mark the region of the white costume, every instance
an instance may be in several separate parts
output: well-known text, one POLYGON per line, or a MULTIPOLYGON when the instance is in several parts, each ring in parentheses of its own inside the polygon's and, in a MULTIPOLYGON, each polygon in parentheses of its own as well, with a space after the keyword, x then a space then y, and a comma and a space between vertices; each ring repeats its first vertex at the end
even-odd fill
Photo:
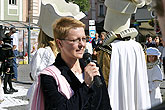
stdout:
POLYGON ((149 91, 151 91, 150 95, 151 101, 151 105, 152 107, 162 103, 162 98, 160 90, 160 83, 161 83, 163 79, 163 75, 161 70, 159 66, 157 65, 156 65, 151 69, 149 69, 147 70, 149 83, 149 91))
POLYGON ((31 62, 31 73, 34 80, 36 80, 37 77, 35 76, 38 76, 39 72, 43 70, 46 66, 47 67, 55 62, 55 56, 52 50, 52 49, 48 46, 44 48, 39 48, 34 55, 31 62))
POLYGON ((111 42, 112 47, 112 51, 110 65, 110 70, 108 88, 112 110, 143 110, 149 108, 150 108, 150 101, 148 83, 147 72, 145 58, 144 52, 140 44, 133 40, 126 41, 122 41, 116 40, 112 43, 111 42))
POLYGON ((109 32, 109 38, 105 40, 104 44, 108 43, 109 46, 111 42, 112 50, 112 52, 110 60, 110 71, 109 76, 108 91, 109 93, 112 110, 142 110, 147 109, 151 107, 149 94, 149 90, 147 73, 146 62, 144 52, 141 46, 138 42, 132 40, 126 41, 118 40, 112 41, 115 39, 119 37, 115 34, 119 34, 121 38, 124 38, 129 37, 133 39, 137 34, 138 32, 131 29, 130 26, 131 14, 135 13, 137 9, 137 7, 142 7, 146 4, 152 3, 151 2, 151 0, 105 0, 105 4, 107 8, 107 12, 105 18, 104 29, 109 32), (125 36, 121 35, 124 34, 125 36), (132 30, 132 32, 129 31, 132 30))
MULTIPOLYGON (((158 59, 156 62, 152 63, 148 63, 148 70, 147 68, 148 77, 149 89, 150 93, 151 105, 153 107, 162 103, 162 98, 160 90, 160 84, 163 80, 163 74, 158 64, 159 64, 158 59)), ((161 54, 158 49, 150 47, 150 48, 147 49, 147 55, 154 55, 158 56, 159 59, 160 54, 161 54)))
POLYGON ((31 61, 31 73, 32 77, 34 80, 33 84, 29 89, 27 94, 27 98, 31 101, 29 101, 29 106, 31 106, 31 102, 32 104, 31 100, 34 93, 34 91, 36 87, 37 84, 36 84, 38 81, 38 76, 39 74, 42 70, 50 65, 52 65, 55 61, 55 56, 51 48, 49 46, 44 48, 39 48, 34 55, 31 61))

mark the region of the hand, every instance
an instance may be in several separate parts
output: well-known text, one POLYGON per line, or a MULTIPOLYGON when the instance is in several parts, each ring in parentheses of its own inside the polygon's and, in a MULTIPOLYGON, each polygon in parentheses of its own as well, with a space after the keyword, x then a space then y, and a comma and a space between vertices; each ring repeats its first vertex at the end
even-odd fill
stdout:
POLYGON ((10 68, 7 68, 7 72, 10 72, 10 68))
POLYGON ((84 80, 88 87, 89 86, 90 87, 93 81, 94 77, 94 76, 99 75, 100 77, 99 69, 100 68, 95 66, 97 65, 93 62, 90 62, 85 68, 84 70, 85 76, 84 80))

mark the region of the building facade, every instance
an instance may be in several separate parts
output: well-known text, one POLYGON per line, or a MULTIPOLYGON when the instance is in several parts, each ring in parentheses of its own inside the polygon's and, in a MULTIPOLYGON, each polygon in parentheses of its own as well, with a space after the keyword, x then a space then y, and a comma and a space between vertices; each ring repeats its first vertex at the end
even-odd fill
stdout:
POLYGON ((23 6, 22 3, 23 5, 23 0, 1 0, 0 3, 0 20, 9 20, 22 21, 23 17, 23 11, 22 10, 23 6))
POLYGON ((86 14, 86 18, 85 16, 82 20, 86 25, 86 33, 88 33, 89 29, 89 20, 95 20, 96 32, 100 33, 100 32, 104 31, 103 27, 104 23, 104 19, 106 14, 106 6, 104 5, 104 1, 106 0, 90 0, 90 10, 84 14, 86 14))

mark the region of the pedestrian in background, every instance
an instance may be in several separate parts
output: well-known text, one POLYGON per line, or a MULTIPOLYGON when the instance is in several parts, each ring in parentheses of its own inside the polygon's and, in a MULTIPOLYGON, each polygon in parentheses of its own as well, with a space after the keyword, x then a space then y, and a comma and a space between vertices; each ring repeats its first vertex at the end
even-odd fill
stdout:
POLYGON ((12 50, 14 54, 13 63, 13 69, 12 69, 14 73, 12 76, 12 80, 15 81, 17 81, 17 65, 16 58, 18 54, 18 50, 17 52, 18 48, 18 33, 16 33, 16 28, 15 27, 11 27, 9 33, 6 33, 6 37, 13 39, 12 40, 11 44, 12 44, 13 47, 12 50))
POLYGON ((147 70, 148 78, 149 86, 149 90, 151 102, 151 107, 153 107, 162 103, 162 98, 160 90, 160 85, 163 80, 163 74, 159 66, 159 58, 161 54, 159 50, 157 48, 149 47, 151 48, 147 48, 147 70))
POLYGON ((97 48, 100 43, 101 39, 99 38, 99 34, 97 32, 95 35, 95 38, 92 39, 92 48, 95 49, 97 48))
POLYGON ((86 53, 90 53, 92 56, 93 52, 92 43, 88 41, 90 41, 90 36, 88 34, 86 37, 86 47, 85 51, 86 53))
MULTIPOLYGON (((11 38, 13 38, 13 43, 12 41, 13 49, 14 56, 13 61, 13 67, 14 75, 12 79, 12 81, 17 81, 18 74, 17 69, 18 66, 17 63, 18 49, 18 34, 16 31, 12 36, 11 34, 11 38)), ((11 30, 17 30, 13 27, 9 30, 13 31, 11 30)))
POLYGON ((155 41, 154 43, 152 37, 149 33, 148 35, 147 33, 146 38, 148 40, 146 44, 144 44, 148 47, 146 48, 151 47, 156 47, 155 41))
POLYGON ((2 47, 3 53, 2 59, 3 57, 2 70, 2 71, 4 75, 4 85, 3 90, 4 88, 4 94, 12 94, 14 92, 18 92, 18 90, 13 88, 12 81, 11 81, 13 73, 14 75, 13 68, 13 57, 14 59, 13 47, 12 42, 13 38, 12 40, 11 35, 15 33, 17 31, 15 30, 10 29, 10 32, 5 34, 5 38, 3 38, 4 45, 3 43, 2 47), (7 88, 7 84, 9 85, 9 89, 7 88))
POLYGON ((101 41, 100 42, 100 46, 102 44, 104 39, 105 39, 106 35, 106 32, 101 32, 100 37, 101 41))
POLYGON ((33 101, 32 109, 38 109, 43 108, 46 110, 56 109, 63 110, 111 110, 110 105, 109 98, 106 86, 105 85, 102 74, 100 70, 96 65, 96 64, 91 62, 87 66, 82 58, 84 53, 86 44, 85 25, 80 21, 70 17, 63 17, 56 21, 56 22, 53 26, 54 35, 56 42, 57 45, 60 52, 57 56, 54 64, 53 65, 46 68, 40 73, 40 83, 38 86, 38 88, 35 93, 33 101), (101 80, 104 84, 100 87, 97 87, 93 81, 95 75, 100 75, 101 80))
POLYGON ((101 43, 101 39, 99 38, 99 34, 97 32, 95 35, 95 38, 92 39, 92 45, 93 51, 92 58, 93 60, 97 60, 97 52, 98 48, 101 43))

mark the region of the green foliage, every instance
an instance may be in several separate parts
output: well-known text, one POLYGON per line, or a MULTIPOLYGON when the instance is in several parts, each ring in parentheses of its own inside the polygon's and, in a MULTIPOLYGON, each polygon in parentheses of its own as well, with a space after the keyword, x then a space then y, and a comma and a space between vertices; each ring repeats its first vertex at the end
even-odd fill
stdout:
POLYGON ((69 0, 69 2, 72 2, 76 4, 80 7, 80 11, 84 12, 89 11, 90 7, 90 5, 89 0, 69 0))

